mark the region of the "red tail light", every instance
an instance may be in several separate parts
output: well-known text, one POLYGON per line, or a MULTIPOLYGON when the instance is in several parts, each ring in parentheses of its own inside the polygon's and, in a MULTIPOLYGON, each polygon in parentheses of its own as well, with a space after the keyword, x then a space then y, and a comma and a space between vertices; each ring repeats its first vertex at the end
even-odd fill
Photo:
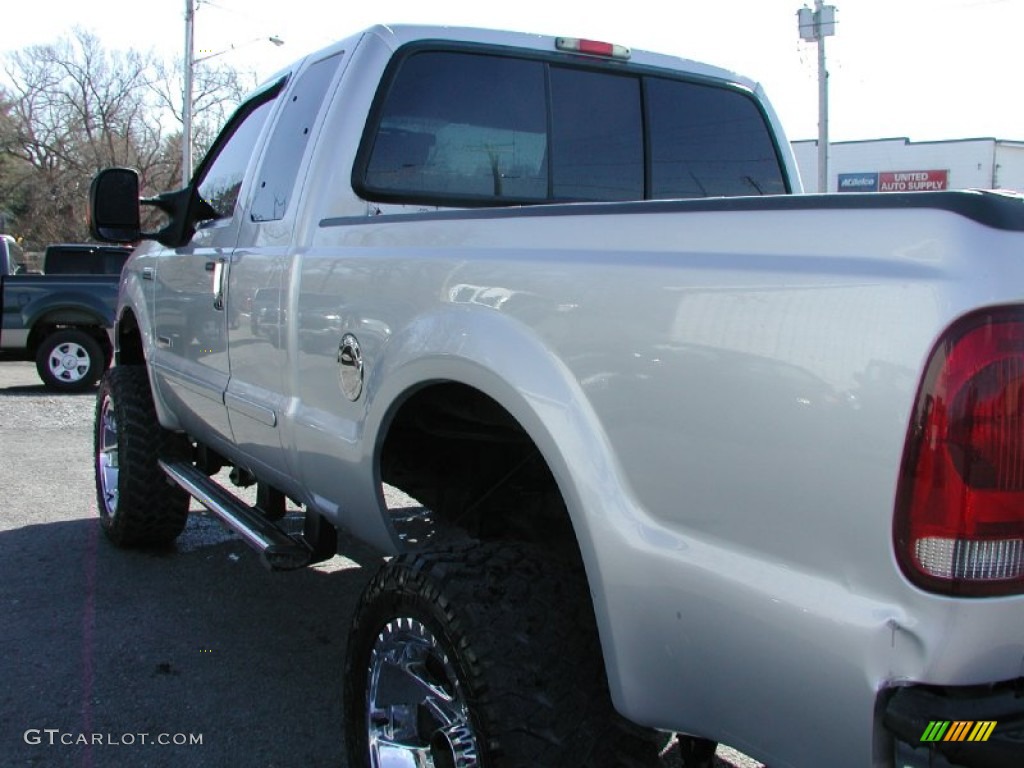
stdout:
POLYGON ((1004 595, 1024 592, 1024 308, 984 311, 964 318, 946 333, 933 352, 918 396, 908 435, 897 494, 894 533, 897 558, 905 575, 921 588, 952 595, 1004 595))

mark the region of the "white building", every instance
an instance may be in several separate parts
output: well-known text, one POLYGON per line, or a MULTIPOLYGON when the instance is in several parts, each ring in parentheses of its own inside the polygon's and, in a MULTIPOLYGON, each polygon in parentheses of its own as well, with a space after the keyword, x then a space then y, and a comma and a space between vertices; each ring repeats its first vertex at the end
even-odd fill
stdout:
MULTIPOLYGON (((1024 193, 1024 141, 1010 141, 986 138, 922 142, 913 142, 905 137, 832 143, 830 148, 828 192, 910 191, 975 188, 982 189, 1006 189, 1024 193)), ((791 142, 806 191, 815 192, 817 187, 817 140, 791 142)))

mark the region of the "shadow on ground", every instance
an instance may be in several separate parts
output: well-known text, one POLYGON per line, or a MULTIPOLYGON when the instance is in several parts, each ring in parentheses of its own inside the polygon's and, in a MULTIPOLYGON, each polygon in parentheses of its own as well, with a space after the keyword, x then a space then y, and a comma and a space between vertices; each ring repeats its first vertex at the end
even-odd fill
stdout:
POLYGON ((6 643, 0 662, 0 749, 6 765, 145 766, 343 766, 341 731, 341 681, 346 634, 356 600, 376 563, 362 567, 341 558, 295 573, 269 573, 240 541, 208 528, 215 524, 195 513, 178 546, 165 551, 118 551, 106 541, 95 519, 26 526, 0 533, 0 599, 6 643), (201 738, 202 744, 156 744, 162 733, 169 741, 201 738))

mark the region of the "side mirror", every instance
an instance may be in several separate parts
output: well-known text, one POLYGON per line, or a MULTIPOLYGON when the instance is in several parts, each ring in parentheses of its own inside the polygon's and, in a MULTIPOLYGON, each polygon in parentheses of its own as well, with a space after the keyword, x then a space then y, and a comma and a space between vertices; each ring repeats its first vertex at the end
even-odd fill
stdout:
POLYGON ((142 236, 140 220, 139 177, 136 170, 125 168, 110 168, 102 171, 92 180, 89 192, 89 227, 92 237, 102 242, 125 243, 136 243, 142 236))

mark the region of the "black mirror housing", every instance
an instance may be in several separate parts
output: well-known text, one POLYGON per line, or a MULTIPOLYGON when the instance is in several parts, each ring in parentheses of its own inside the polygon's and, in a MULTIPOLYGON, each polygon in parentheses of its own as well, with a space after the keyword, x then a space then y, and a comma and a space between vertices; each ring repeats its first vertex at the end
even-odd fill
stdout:
POLYGON ((89 227, 92 237, 101 242, 124 243, 135 243, 142 238, 140 218, 139 177, 137 170, 126 168, 110 168, 102 171, 92 180, 89 192, 89 227))

